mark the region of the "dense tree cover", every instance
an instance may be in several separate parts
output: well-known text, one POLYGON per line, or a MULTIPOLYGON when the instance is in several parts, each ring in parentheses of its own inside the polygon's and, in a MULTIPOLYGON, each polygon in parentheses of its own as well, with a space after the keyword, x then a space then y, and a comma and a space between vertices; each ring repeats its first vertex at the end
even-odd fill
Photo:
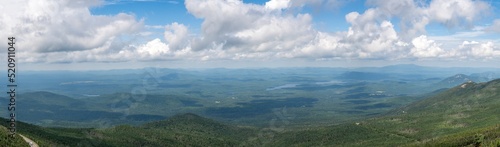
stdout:
POLYGON ((427 142, 418 142, 410 145, 415 146, 420 146, 424 145, 429 146, 488 146, 495 147, 500 146, 500 126, 496 125, 497 126, 493 126, 475 130, 469 130, 449 135, 436 137, 435 139, 427 140, 427 142))
POLYGON ((0 146, 28 146, 28 144, 20 137, 22 136, 17 135, 13 138, 8 135, 9 133, 6 127, 0 126, 0 146))
MULTIPOLYGON (((46 128, 28 124, 22 122, 18 122, 19 132, 32 139, 41 146, 97 146, 101 147, 110 146, 198 146, 202 145, 217 146, 236 146, 251 136, 255 135, 257 129, 249 128, 245 128, 227 125, 208 119, 199 116, 194 114, 184 114, 175 116, 167 120, 155 122, 139 126, 122 125, 110 128, 103 129, 81 128, 46 128)), ((1 126, 7 125, 5 120, 1 118, 1 126)))
MULTIPOLYGON (((95 129, 85 128, 46 128, 18 121, 16 124, 17 128, 17 132, 31 139, 41 146, 89 146, 88 143, 91 143, 90 146, 104 146, 107 144, 99 140, 95 140, 88 137, 89 132, 95 129), (87 144, 83 145, 81 144, 82 142, 87 144)), ((0 125, 5 126, 7 125, 7 120, 3 118, 0 118, 0 125)))

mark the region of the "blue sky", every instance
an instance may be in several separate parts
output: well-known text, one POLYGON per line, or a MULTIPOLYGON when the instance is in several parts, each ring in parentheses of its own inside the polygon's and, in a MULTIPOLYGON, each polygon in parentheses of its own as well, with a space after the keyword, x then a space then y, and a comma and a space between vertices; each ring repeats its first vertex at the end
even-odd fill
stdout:
POLYGON ((21 0, 8 3, 11 7, 5 7, 7 2, 0 2, 0 31, 4 32, 0 37, 16 36, 23 55, 19 57, 25 68, 34 70, 53 69, 93 69, 159 67, 186 68, 194 67, 198 68, 223 67, 235 68, 248 67, 333 66, 379 66, 403 63, 410 63, 434 66, 478 66, 499 67, 495 64, 500 58, 500 2, 492 0, 242 0, 87 0, 65 1, 49 0, 45 1, 27 0, 21 0))
MULTIPOLYGON (((183 5, 184 1, 182 0, 160 0, 156 1, 108 1, 109 4, 98 7, 91 8, 91 13, 98 15, 113 15, 119 13, 127 13, 136 15, 139 18, 143 19, 147 25, 154 26, 163 26, 175 22, 183 23, 191 28, 195 32, 199 32, 201 24, 204 20, 198 19, 189 13, 183 5)), ((313 15, 314 19, 314 25, 317 29, 325 31, 343 31, 348 29, 349 25, 345 20, 345 15, 353 11, 362 12, 366 9, 365 1, 359 0, 343 0, 339 6, 331 7, 324 7, 319 9, 315 6, 307 6, 298 10, 293 10, 313 15)), ((245 0, 242 2, 261 5, 265 5, 268 0, 245 0)))
MULTIPOLYGON (((201 24, 204 20, 198 19, 189 13, 184 6, 184 0, 154 0, 152 1, 108 1, 106 5, 95 7, 90 9, 93 14, 98 15, 113 15, 119 13, 129 13, 137 16, 137 18, 144 19, 145 24, 152 26, 164 26, 164 25, 176 22, 182 23, 190 27, 195 32, 199 32, 201 24)), ((344 17, 348 13, 354 11, 362 12, 365 8, 365 1, 357 0, 346 0, 342 2, 341 6, 335 7, 325 7, 318 9, 314 6, 308 6, 300 9, 300 13, 308 13, 314 16, 314 24, 317 29, 328 31, 341 31, 346 30, 349 26, 344 17)), ((261 5, 265 5, 268 0, 245 0, 242 2, 261 5)))
MULTIPOLYGON (((91 12, 96 15, 114 15, 118 13, 127 13, 135 15, 140 19, 144 19, 146 24, 152 26, 161 26, 175 22, 182 23, 189 26, 194 30, 199 30, 203 19, 198 19, 189 13, 183 5, 184 1, 182 0, 158 0, 132 1, 107 1, 106 5, 90 8, 91 12)), ((351 12, 357 12, 361 13, 372 6, 367 4, 366 0, 338 0, 339 5, 335 6, 318 8, 317 6, 306 6, 297 10, 293 10, 296 12, 311 14, 314 18, 314 25, 317 29, 325 31, 344 31, 348 29, 349 25, 345 20, 345 15, 351 12)), ((499 18, 500 12, 500 2, 490 1, 484 1, 492 5, 492 10, 484 19, 480 19, 474 25, 491 25, 491 18, 499 18)), ((432 35, 447 35, 455 33, 458 31, 466 31, 459 28, 447 28, 439 24, 430 24, 427 28, 432 35)), ((265 5, 268 0, 243 0, 243 2, 261 5, 265 5)), ((395 29, 399 31, 398 23, 398 19, 394 18, 395 29)), ((428 4, 431 1, 427 1, 428 4)))

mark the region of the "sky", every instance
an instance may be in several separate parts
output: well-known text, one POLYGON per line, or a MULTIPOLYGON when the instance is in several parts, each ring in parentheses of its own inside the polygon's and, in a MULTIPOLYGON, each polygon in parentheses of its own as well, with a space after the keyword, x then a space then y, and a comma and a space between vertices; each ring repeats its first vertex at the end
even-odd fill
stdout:
POLYGON ((6 61, 7 37, 16 36, 16 60, 20 68, 28 70, 80 70, 157 67, 168 68, 211 68, 215 67, 234 68, 259 67, 342 67, 379 66, 408 63, 429 66, 453 67, 462 66, 485 67, 500 67, 500 15, 500 1, 490 0, 15 0, 2 0, 0 4, 0 38, 5 38, 4 43, 0 43, 0 54, 6 54, 0 60, 6 61))

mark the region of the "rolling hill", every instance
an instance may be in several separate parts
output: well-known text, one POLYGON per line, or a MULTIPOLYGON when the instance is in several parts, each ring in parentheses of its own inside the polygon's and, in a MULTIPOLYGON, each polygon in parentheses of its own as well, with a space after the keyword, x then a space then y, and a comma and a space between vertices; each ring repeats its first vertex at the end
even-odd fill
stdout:
MULTIPOLYGON (((223 124, 191 113, 176 115, 166 120, 149 123, 139 126, 122 125, 104 129, 80 128, 51 128, 41 127, 21 122, 17 123, 18 128, 18 133, 21 133, 37 142, 41 146, 97 146, 101 147, 112 146, 202 146, 236 146, 245 141, 252 136, 256 135, 256 129, 248 127, 240 127, 223 124)), ((7 126, 6 119, 0 118, 0 125, 7 126)), ((2 130, 1 126, 0 133, 4 134, 2 130)))
POLYGON ((189 113, 178 115, 172 117, 167 120, 154 122, 135 127, 127 126, 120 126, 110 129, 106 129, 101 131, 105 137, 102 139, 108 142, 114 142, 116 146, 130 146, 130 144, 135 144, 132 146, 142 146, 146 144, 146 146, 195 146, 237 146, 239 143, 244 141, 255 134, 255 129, 238 127, 224 124, 189 113), (127 140, 127 142, 123 142, 123 140, 127 140))

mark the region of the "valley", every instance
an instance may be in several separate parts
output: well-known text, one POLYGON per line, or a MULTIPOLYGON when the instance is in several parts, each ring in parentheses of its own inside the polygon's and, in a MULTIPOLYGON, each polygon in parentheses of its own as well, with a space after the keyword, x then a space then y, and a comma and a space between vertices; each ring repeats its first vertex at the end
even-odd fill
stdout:
POLYGON ((494 114, 498 114, 498 101, 500 82, 496 80, 498 69, 442 68, 425 67, 413 65, 396 65, 376 68, 288 68, 266 69, 164 69, 149 68, 134 70, 88 71, 54 71, 32 72, 22 76, 38 78, 27 80, 19 85, 20 93, 17 101, 18 131, 42 146, 56 145, 75 146, 136 146, 181 145, 196 146, 200 145, 227 146, 324 146, 335 145, 356 146, 431 145, 441 144, 454 145, 470 145, 471 137, 477 134, 483 135, 484 143, 491 144, 496 143, 499 118, 494 114), (56 73, 65 74, 64 78, 56 77, 56 73), (452 144, 455 140, 462 144, 452 144), (38 84, 42 81, 48 81, 43 84, 38 84))

